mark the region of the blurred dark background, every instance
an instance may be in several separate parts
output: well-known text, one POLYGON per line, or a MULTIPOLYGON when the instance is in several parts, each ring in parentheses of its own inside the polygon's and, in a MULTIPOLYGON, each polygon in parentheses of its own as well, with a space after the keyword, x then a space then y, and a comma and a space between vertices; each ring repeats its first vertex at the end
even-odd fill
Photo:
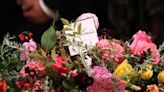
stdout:
POLYGON ((110 28, 112 33, 115 37, 120 38, 126 40, 126 39, 131 38, 133 34, 140 30, 146 31, 149 35, 151 35, 154 42, 158 44, 162 43, 163 40, 164 42, 164 0, 106 0, 107 4, 107 15, 109 22, 110 20, 110 25, 109 30, 110 28))
MULTIPOLYGON (((164 0, 88 0, 89 3, 86 5, 90 7, 85 7, 86 4, 84 2, 84 6, 79 6, 78 10, 82 12, 75 13, 74 9, 71 8, 71 5, 75 5, 72 3, 68 4, 63 2, 62 4, 61 2, 61 6, 69 6, 66 8, 62 7, 61 9, 66 10, 60 13, 63 15, 60 17, 69 18, 73 18, 68 15, 73 16, 74 20, 79 14, 88 9, 88 12, 92 12, 96 14, 99 18, 100 22, 100 26, 99 31, 104 28, 108 29, 109 32, 114 38, 126 40, 132 37, 133 34, 140 30, 146 31, 149 35, 151 35, 154 42, 158 44, 162 43, 163 40, 164 42, 164 0), (77 15, 75 16, 72 15, 77 15)), ((25 20, 23 17, 20 7, 16 5, 16 0, 0 0, 0 38, 1 40, 4 35, 4 33, 9 32, 12 34, 15 34, 21 31, 24 31, 29 30, 34 32, 34 37, 38 36, 38 39, 40 39, 40 35, 46 30, 51 23, 50 22, 45 24, 39 25, 34 25, 25 20)), ((80 3, 80 0, 75 0, 75 1, 80 3)))

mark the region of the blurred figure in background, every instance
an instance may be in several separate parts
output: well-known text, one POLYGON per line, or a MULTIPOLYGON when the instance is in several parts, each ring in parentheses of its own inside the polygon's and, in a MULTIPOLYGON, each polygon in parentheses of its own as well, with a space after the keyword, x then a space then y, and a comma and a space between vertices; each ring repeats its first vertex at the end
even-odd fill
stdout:
MULTIPOLYGON (((52 20, 56 15, 56 13, 57 11, 60 16, 60 17, 65 18, 69 20, 75 19, 80 15, 83 13, 88 13, 86 12, 94 13, 99 17, 100 23, 100 27, 105 27, 105 25, 110 25, 106 23, 106 19, 105 9, 104 0, 14 0, 1 0, 0 3, 0 33, 1 37, 8 32, 10 32, 10 34, 14 35, 18 34, 23 31, 32 31, 34 34, 34 39, 39 40, 41 36, 41 34, 52 24, 52 20)), ((61 27, 60 23, 56 23, 56 29, 61 29, 62 25, 61 27)))
POLYGON ((7 33, 9 32, 12 35, 16 35, 16 36, 20 33, 24 31, 32 31, 36 37, 35 37, 36 39, 38 35, 40 38, 41 33, 45 32, 42 30, 46 30, 50 24, 50 19, 51 21, 52 17, 46 14, 41 8, 39 4, 39 0, 20 0, 22 1, 14 0, 1 0, 0 3, 0 37, 1 41, 3 40, 3 36, 7 33))

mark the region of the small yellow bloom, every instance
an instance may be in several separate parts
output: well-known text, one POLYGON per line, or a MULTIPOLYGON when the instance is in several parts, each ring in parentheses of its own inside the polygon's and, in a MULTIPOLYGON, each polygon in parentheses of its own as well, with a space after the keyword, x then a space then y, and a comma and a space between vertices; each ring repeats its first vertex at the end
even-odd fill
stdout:
POLYGON ((151 69, 147 69, 144 71, 140 70, 139 73, 142 79, 145 80, 149 80, 153 75, 153 71, 151 69))
POLYGON ((147 63, 146 68, 151 70, 152 68, 152 64, 148 64, 147 63))
POLYGON ((164 83, 164 70, 163 70, 158 74, 157 78, 159 82, 164 83))
MULTIPOLYGON (((126 74, 131 74, 132 71, 134 73, 134 70, 130 64, 129 64, 127 59, 125 59, 116 69, 113 74, 115 76, 121 77, 122 76, 126 74)), ((136 74, 134 74, 130 75, 132 76, 136 74)))

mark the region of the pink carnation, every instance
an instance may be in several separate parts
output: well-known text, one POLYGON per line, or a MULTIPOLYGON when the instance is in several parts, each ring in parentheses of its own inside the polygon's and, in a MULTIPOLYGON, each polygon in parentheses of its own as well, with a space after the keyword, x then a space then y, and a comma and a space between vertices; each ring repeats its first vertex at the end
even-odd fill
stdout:
POLYGON ((96 66, 93 68, 94 73, 93 77, 94 79, 94 83, 91 85, 87 87, 87 92, 124 92, 126 86, 125 84, 121 82, 122 81, 118 79, 113 77, 111 73, 107 71, 109 70, 106 69, 106 67, 96 66), (115 89, 114 90, 114 85, 113 87, 114 83, 117 88, 115 89), (113 78, 115 81, 112 81, 113 78))
POLYGON ((77 21, 82 20, 93 17, 95 22, 96 28, 97 30, 99 27, 99 22, 98 18, 95 14, 91 13, 85 13, 81 15, 77 18, 77 21))
POLYGON ((97 44, 96 42, 96 46, 101 48, 104 47, 108 47, 110 44, 108 40, 106 39, 101 39, 97 44))
POLYGON ((148 49, 152 50, 151 51, 151 56, 155 56, 154 61, 153 59, 154 64, 158 64, 158 63, 160 60, 160 55, 157 49, 157 46, 153 43, 152 42, 148 37, 145 32, 140 31, 132 37, 134 38, 134 39, 131 45, 130 44, 130 49, 131 53, 135 55, 140 55, 144 53, 142 52, 147 52, 148 49))
POLYGON ((124 54, 125 50, 124 49, 121 45, 114 42, 109 42, 109 41, 105 39, 101 39, 96 45, 97 47, 104 48, 104 47, 108 49, 100 50, 100 52, 102 55, 102 59, 105 60, 113 60, 117 62, 115 63, 119 63, 123 61, 123 57, 122 54, 124 54), (112 52, 111 48, 112 49, 114 50, 112 52), (109 49, 110 47, 111 49, 109 49))
POLYGON ((25 77, 28 76, 28 75, 25 70, 25 68, 29 67, 31 71, 32 70, 33 70, 40 73, 45 74, 46 73, 45 69, 44 64, 43 64, 38 61, 32 61, 23 66, 21 70, 20 69, 20 73, 23 74, 21 75, 25 77))
POLYGON ((112 76, 111 72, 110 74, 106 67, 96 66, 95 66, 92 71, 93 71, 94 75, 94 77, 95 79, 103 77, 104 78, 108 78, 112 77, 112 76))
POLYGON ((34 52, 36 50, 37 46, 35 42, 31 39, 30 38, 29 42, 24 42, 23 44, 23 48, 24 46, 25 50, 34 52))

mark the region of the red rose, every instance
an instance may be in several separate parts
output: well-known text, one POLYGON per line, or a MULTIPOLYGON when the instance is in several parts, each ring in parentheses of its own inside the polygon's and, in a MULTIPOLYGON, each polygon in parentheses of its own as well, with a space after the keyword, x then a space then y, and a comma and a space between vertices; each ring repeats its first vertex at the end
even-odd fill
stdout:
POLYGON ((54 70, 58 71, 60 73, 66 73, 70 70, 68 68, 63 65, 66 64, 66 61, 64 57, 62 56, 58 56, 54 62, 52 66, 53 66, 54 70))
POLYGON ((7 84, 6 81, 0 81, 0 92, 6 92, 7 88, 7 84))

